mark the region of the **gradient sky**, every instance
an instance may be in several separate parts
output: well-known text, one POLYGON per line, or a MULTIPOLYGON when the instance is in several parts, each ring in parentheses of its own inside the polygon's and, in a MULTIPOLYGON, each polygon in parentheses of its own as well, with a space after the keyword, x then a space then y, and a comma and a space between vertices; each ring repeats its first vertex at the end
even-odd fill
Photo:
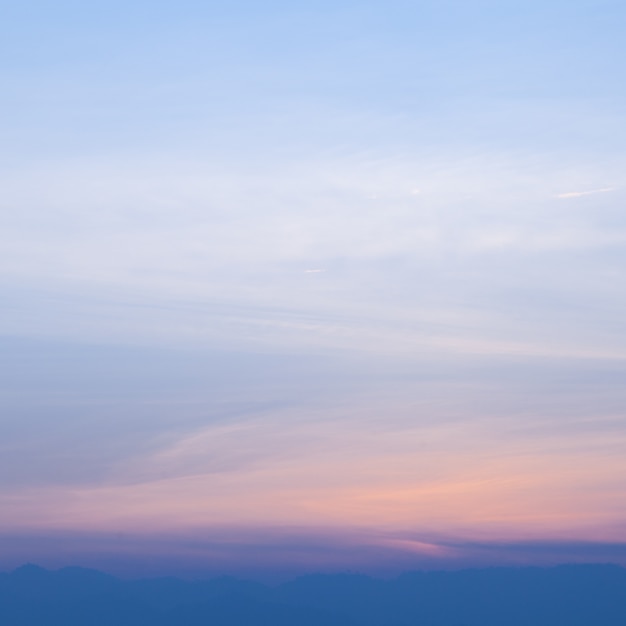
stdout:
POLYGON ((626 5, 618 1, 500 0, 253 2, 27 0, 4 4, 0 24, 1 81, 0 168, 0 569, 24 563, 96 565, 118 571, 377 570, 483 563, 609 560, 626 563, 626 142, 624 72, 626 5))

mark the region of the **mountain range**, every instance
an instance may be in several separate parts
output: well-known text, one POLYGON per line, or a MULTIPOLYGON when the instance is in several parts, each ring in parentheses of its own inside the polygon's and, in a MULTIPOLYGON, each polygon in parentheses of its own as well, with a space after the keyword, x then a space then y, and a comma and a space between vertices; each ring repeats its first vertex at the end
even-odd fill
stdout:
POLYGON ((550 568, 497 568, 405 573, 393 579, 384 580, 356 574, 308 575, 274 586, 226 577, 203 581, 190 581, 174 578, 122 580, 95 570, 71 567, 53 571, 33 565, 25 565, 9 573, 0 573, 0 626, 626 626, 626 569, 613 565, 566 565, 550 568))

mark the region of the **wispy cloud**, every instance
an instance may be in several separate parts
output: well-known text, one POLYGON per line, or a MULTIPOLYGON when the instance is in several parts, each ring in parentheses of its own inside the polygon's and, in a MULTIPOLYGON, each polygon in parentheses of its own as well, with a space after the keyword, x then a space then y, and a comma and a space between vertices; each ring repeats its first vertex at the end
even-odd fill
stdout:
POLYGON ((567 192, 559 194, 555 197, 562 199, 568 199, 577 198, 585 196, 605 193, 612 192, 616 188, 610 187, 592 190, 582 191, 567 192))

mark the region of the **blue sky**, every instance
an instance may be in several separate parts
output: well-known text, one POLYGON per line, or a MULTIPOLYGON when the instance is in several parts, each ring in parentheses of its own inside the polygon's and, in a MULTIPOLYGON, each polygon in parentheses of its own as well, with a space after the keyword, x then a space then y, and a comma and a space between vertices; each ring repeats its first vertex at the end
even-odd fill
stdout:
MULTIPOLYGON (((474 542, 623 542, 623 506, 625 318, 624 275, 624 157, 623 4, 615 2, 471 2, 199 3, 22 3, 5 7, 0 36, 3 96, 0 126, 0 277, 4 302, 0 316, 2 429, 0 501, 6 514, 0 533, 139 533, 185 537, 239 528, 246 538, 286 528, 307 537, 355 537, 366 555, 383 549, 400 561, 439 558, 443 564, 468 560, 454 546, 474 542)), ((11 559, 38 559, 26 550, 11 559)))

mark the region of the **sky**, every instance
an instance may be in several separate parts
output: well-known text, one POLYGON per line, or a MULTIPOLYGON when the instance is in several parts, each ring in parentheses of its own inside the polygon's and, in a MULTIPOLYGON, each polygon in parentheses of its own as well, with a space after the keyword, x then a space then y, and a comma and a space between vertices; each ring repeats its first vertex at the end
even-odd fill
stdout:
POLYGON ((626 7, 621 1, 447 0, 208 2, 27 0, 3 5, 0 26, 0 290, 0 570, 31 561, 50 566, 90 565, 123 574, 342 571, 382 572, 488 564, 608 561, 626 564, 626 192, 624 42, 626 7))

